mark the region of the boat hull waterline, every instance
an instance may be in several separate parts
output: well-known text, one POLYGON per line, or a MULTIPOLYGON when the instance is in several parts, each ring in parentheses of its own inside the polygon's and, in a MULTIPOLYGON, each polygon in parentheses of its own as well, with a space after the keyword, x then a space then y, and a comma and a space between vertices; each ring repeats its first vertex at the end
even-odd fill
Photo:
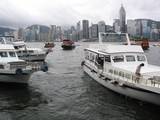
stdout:
POLYGON ((94 72, 85 65, 83 65, 83 70, 92 78, 105 87, 117 93, 133 98, 143 101, 151 103, 158 105, 160 105, 160 94, 152 92, 150 92, 143 90, 135 88, 134 88, 131 86, 120 85, 115 83, 112 83, 109 79, 107 80, 99 77, 99 74, 94 72))
POLYGON ((30 78, 31 74, 24 74, 20 75, 14 74, 4 74, 6 75, 2 74, 4 75, 0 75, 0 82, 5 83, 14 83, 27 84, 30 78))
POLYGON ((75 48, 75 46, 72 46, 62 45, 62 48, 65 50, 70 50, 75 48))

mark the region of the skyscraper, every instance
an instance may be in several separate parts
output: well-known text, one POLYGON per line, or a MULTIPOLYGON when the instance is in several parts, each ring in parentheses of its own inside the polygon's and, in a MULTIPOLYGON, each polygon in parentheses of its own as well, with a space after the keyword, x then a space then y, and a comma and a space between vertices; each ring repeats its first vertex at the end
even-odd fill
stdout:
POLYGON ((118 33, 119 31, 120 33, 120 19, 114 19, 113 28, 114 32, 118 33))
POLYGON ((92 24, 91 29, 91 38, 98 38, 98 24, 92 24))
POLYGON ((54 41, 56 38, 56 25, 51 25, 50 30, 50 36, 49 37, 51 38, 48 38, 52 41, 54 41))
POLYGON ((89 39, 89 21, 88 20, 84 20, 82 21, 83 29, 83 39, 89 39))
POLYGON ((131 36, 136 36, 136 21, 134 20, 129 19, 128 21, 127 19, 127 33, 131 36))
POLYGON ((122 4, 119 12, 120 18, 120 31, 121 33, 125 33, 126 31, 126 13, 124 8, 122 4))
POLYGON ((77 24, 76 29, 77 32, 80 32, 81 28, 81 25, 80 20, 77 24))
POLYGON ((98 21, 98 33, 101 32, 103 32, 104 34, 105 30, 105 22, 104 21, 100 21, 99 23, 98 21))
POLYGON ((76 26, 76 40, 80 40, 80 34, 81 26, 81 22, 79 21, 76 26))

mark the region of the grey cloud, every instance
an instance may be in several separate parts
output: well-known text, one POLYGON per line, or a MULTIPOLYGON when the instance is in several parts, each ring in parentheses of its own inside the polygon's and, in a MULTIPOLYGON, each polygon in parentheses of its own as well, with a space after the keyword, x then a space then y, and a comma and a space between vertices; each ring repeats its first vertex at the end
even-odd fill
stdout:
POLYGON ((32 0, 1 0, 0 9, 0 25, 5 26, 25 26, 33 24, 44 24, 48 25, 52 24, 63 25, 72 25, 76 23, 78 21, 82 19, 89 19, 92 23, 97 22, 101 20, 103 20, 108 24, 112 24, 113 20, 113 19, 118 18, 119 14, 119 9, 122 3, 123 3, 127 13, 127 18, 129 19, 142 18, 149 18, 157 20, 160 20, 159 16, 160 12, 160 7, 159 9, 160 4, 160 0, 141 0, 137 1, 133 0, 79 0, 81 1, 75 0, 67 0, 69 1, 63 0, 34 0, 32 3, 32 0))

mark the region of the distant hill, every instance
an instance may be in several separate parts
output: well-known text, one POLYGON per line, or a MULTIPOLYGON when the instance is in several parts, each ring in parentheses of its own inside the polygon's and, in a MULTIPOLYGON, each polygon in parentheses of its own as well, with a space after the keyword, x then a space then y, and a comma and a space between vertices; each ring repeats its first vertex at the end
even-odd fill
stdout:
POLYGON ((4 34, 6 32, 13 32, 14 30, 14 29, 2 27, 0 27, 0 34, 4 34))
POLYGON ((26 28, 31 30, 34 29, 34 30, 37 29, 38 30, 39 29, 41 33, 48 33, 49 31, 49 27, 44 25, 33 25, 26 28))

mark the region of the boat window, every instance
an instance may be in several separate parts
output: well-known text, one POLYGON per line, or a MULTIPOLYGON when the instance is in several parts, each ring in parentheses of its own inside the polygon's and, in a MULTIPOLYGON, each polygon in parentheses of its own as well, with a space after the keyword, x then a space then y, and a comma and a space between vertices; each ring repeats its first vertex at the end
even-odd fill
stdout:
POLYGON ((23 53, 27 53, 26 49, 24 52, 23 50, 23 53))
POLYGON ((8 57, 7 52, 0 52, 0 56, 3 57, 8 57))
POLYGON ((30 50, 29 49, 29 53, 34 53, 34 51, 30 50))
POLYGON ((109 69, 109 73, 113 74, 113 70, 111 69, 109 69))
POLYGON ((92 53, 91 56, 90 60, 93 62, 94 60, 94 55, 92 53))
POLYGON ((135 57, 132 55, 127 55, 126 58, 127 63, 128 62, 132 62, 135 61, 135 57))
POLYGON ((110 57, 110 55, 106 55, 108 56, 105 56, 105 61, 107 62, 111 62, 110 57))
POLYGON ((85 59, 89 60, 89 52, 87 51, 85 51, 85 59))
POLYGON ((137 58, 138 61, 145 61, 145 56, 141 55, 138 55, 137 58))
POLYGON ((125 76, 126 77, 124 78, 131 79, 131 74, 126 73, 125 76))
POLYGON ((119 72, 119 76, 124 77, 124 72, 120 71, 119 72))
POLYGON ((4 65, 0 65, 0 69, 4 69, 4 65))
POLYGON ((120 56, 113 56, 112 60, 115 62, 123 62, 124 60, 124 56, 122 55, 118 55, 120 56))
POLYGON ((16 57, 16 56, 15 52, 9 52, 9 55, 12 57, 16 57))
POLYGON ((18 54, 19 54, 22 52, 20 51, 15 52, 18 54))
POLYGON ((114 74, 117 75, 118 75, 118 71, 116 70, 114 70, 114 74))

